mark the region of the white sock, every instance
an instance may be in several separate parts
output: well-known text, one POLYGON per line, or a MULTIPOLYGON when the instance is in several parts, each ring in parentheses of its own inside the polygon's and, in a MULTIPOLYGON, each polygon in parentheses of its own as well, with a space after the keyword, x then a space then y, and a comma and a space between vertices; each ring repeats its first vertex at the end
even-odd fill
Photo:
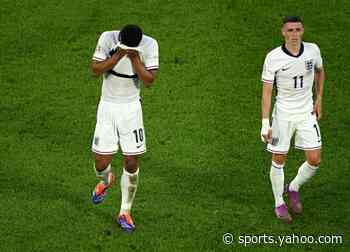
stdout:
POLYGON ((136 193, 138 182, 138 177, 139 169, 134 173, 132 174, 128 172, 127 172, 124 167, 123 172, 123 173, 121 177, 121 187, 122 199, 120 211, 120 214, 128 212, 130 212, 134 198, 136 193))
POLYGON ((111 164, 109 164, 104 170, 100 171, 97 170, 95 166, 94 167, 96 173, 96 177, 100 179, 104 182, 105 185, 108 185, 108 176, 111 171, 112 173, 111 164))
POLYGON ((284 185, 284 171, 283 169, 284 165, 279 165, 272 161, 272 163, 270 171, 270 179, 272 187, 272 189, 275 201, 275 207, 277 207, 285 203, 283 199, 284 185))
POLYGON ((318 166, 314 166, 310 165, 306 160, 299 168, 298 173, 294 179, 291 182, 289 186, 289 190, 294 191, 298 191, 301 185, 302 185, 312 177, 313 177, 316 172, 316 171, 318 168, 318 166))

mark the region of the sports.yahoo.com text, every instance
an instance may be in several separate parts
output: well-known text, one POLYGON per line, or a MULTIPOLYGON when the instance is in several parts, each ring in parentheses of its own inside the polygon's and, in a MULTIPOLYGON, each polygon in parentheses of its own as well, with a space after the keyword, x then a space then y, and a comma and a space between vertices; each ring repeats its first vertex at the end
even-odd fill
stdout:
POLYGON ((229 245, 235 243, 241 244, 245 247, 252 245, 265 244, 283 246, 283 245, 312 244, 343 244, 343 235, 303 235, 299 234, 283 235, 270 235, 266 234, 254 235, 241 235, 234 237, 234 235, 230 233, 225 233, 223 236, 223 240, 224 244, 229 245))

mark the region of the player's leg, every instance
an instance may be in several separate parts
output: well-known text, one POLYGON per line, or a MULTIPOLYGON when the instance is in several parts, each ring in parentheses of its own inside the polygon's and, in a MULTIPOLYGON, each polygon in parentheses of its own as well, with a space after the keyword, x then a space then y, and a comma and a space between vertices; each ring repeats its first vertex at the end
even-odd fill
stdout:
POLYGON ((288 211, 288 208, 283 198, 284 188, 284 167, 287 156, 287 154, 281 154, 273 153, 272 156, 272 162, 270 170, 270 179, 273 193, 275 201, 275 213, 277 217, 285 222, 289 223, 293 220, 292 219, 288 211))
POLYGON ((118 217, 118 222, 124 231, 131 232, 136 228, 131 218, 131 210, 137 189, 139 177, 139 171, 138 156, 146 152, 146 142, 143 123, 141 106, 139 101, 128 104, 123 113, 128 120, 123 120, 119 123, 120 127, 120 145, 123 152, 124 161, 123 164, 123 173, 121 177, 121 191, 122 197, 120 211, 118 217))
POLYGON ((95 163, 94 167, 95 169, 96 177, 100 180, 96 186, 92 194, 92 201, 94 204, 98 204, 102 202, 107 194, 107 190, 113 185, 115 178, 112 172, 111 164, 113 157, 113 155, 103 155, 95 153, 95 163))
POLYGON ((124 161, 123 174, 122 174, 120 183, 121 185, 121 193, 122 195, 120 211, 118 217, 118 221, 124 231, 131 232, 136 228, 134 224, 131 217, 131 210, 132 206, 136 193, 138 184, 139 176, 139 172, 137 156, 124 155, 124 161))
POLYGON ((286 154, 279 154, 273 153, 272 156, 272 162, 270 170, 270 179, 272 187, 272 189, 275 201, 275 206, 276 208, 284 204, 285 204, 283 197, 284 187, 284 167, 287 156, 286 154))
POLYGON ((124 159, 124 164, 123 173, 121 177, 121 186, 122 198, 120 212, 119 214, 130 214, 131 209, 133 201, 134 200, 138 184, 138 176, 139 172, 137 156, 126 156, 125 154, 124 159))
POLYGON ((290 183, 287 188, 287 192, 289 197, 290 206, 291 206, 294 213, 299 214, 302 212, 302 206, 300 198, 299 191, 300 187, 314 176, 319 166, 320 162, 321 153, 320 149, 316 150, 305 150, 306 161, 299 167, 298 172, 294 179, 290 183))
POLYGON ((298 125, 298 129, 296 135, 296 140, 295 144, 298 149, 303 149, 305 153, 306 161, 299 167, 298 172, 294 179, 290 183, 287 189, 290 204, 294 212, 298 214, 302 212, 302 205, 300 199, 299 191, 300 187, 314 176, 319 166, 321 159, 321 142, 320 131, 316 119, 312 118, 303 122, 298 125))
POLYGON ((107 189, 111 187, 114 181, 114 177, 112 172, 111 163, 113 158, 113 154, 117 152, 118 148, 118 136, 115 129, 112 115, 114 114, 110 105, 101 101, 99 105, 97 116, 97 121, 95 129, 94 136, 92 144, 92 150, 94 154, 95 162, 94 169, 97 177, 100 181, 95 187, 92 197, 92 202, 95 204, 101 203, 104 199, 107 193, 107 189))
POLYGON ((287 121, 278 121, 275 118, 272 123, 272 143, 268 144, 267 148, 272 154, 272 163, 270 169, 270 179, 273 193, 275 201, 275 210, 276 217, 288 223, 290 223, 292 220, 287 207, 283 198, 284 188, 284 167, 287 157, 288 149, 289 151, 290 140, 293 134, 293 129, 291 123, 287 121))
POLYGON ((92 201, 94 204, 98 204, 102 202, 107 194, 107 190, 113 185, 115 178, 112 171, 111 164, 113 158, 113 154, 107 155, 102 155, 97 153, 93 153, 95 154, 95 163, 94 167, 95 169, 96 177, 100 180, 96 186, 92 194, 92 201))
POLYGON ((111 163, 113 158, 113 156, 112 154, 108 155, 103 155, 96 153, 94 153, 95 159, 95 167, 96 177, 101 180, 104 184, 105 186, 109 186, 111 184, 111 180, 110 180, 112 173, 111 163))
POLYGON ((291 182, 289 186, 290 190, 295 191, 299 191, 300 187, 312 177, 314 176, 319 166, 321 158, 321 151, 322 150, 319 149, 315 150, 305 150, 306 161, 300 166, 298 170, 298 174, 296 176, 291 182))

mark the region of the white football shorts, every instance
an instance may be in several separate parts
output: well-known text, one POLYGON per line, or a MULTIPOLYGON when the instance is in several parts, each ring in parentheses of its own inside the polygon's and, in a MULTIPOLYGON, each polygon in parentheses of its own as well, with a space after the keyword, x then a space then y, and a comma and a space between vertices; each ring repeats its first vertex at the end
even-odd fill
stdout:
POLYGON ((92 152, 103 155, 116 154, 120 146, 124 155, 138 155, 146 152, 146 143, 142 112, 141 103, 138 99, 134 102, 117 104, 101 100, 98 106, 97 115, 97 119, 92 146, 92 152))
POLYGON ((280 154, 287 154, 289 149, 291 140, 295 133, 295 148, 305 150, 313 150, 320 149, 322 144, 321 139, 321 135, 319 126, 315 115, 310 115, 310 117, 305 120, 299 121, 294 121, 280 120, 274 116, 272 123, 272 143, 267 144, 267 150, 273 153, 280 154))

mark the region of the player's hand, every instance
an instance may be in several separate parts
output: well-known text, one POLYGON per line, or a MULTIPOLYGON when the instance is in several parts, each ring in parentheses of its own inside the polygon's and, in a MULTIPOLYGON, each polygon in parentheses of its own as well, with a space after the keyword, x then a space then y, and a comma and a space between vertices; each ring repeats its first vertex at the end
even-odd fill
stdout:
POLYGON ((313 110, 313 114, 315 114, 318 121, 319 120, 320 120, 322 116, 322 104, 320 99, 316 99, 313 110))
POLYGON ((138 56, 139 58, 139 54, 137 50, 127 49, 126 52, 127 56, 132 60, 137 58, 138 56))
POLYGON ((114 62, 114 64, 118 64, 116 63, 120 61, 119 60, 123 58, 126 54, 126 50, 119 48, 117 48, 117 50, 111 57, 114 62))
POLYGON ((265 143, 271 143, 272 139, 272 131, 270 127, 269 119, 265 118, 263 118, 262 121, 261 136, 261 140, 265 143))
POLYGON ((119 47, 115 47, 117 48, 112 49, 109 53, 112 59, 116 62, 117 62, 123 57, 126 55, 126 50, 119 47))
POLYGON ((123 57, 123 56, 127 55, 127 50, 119 48, 118 49, 117 54, 119 57, 123 57))

